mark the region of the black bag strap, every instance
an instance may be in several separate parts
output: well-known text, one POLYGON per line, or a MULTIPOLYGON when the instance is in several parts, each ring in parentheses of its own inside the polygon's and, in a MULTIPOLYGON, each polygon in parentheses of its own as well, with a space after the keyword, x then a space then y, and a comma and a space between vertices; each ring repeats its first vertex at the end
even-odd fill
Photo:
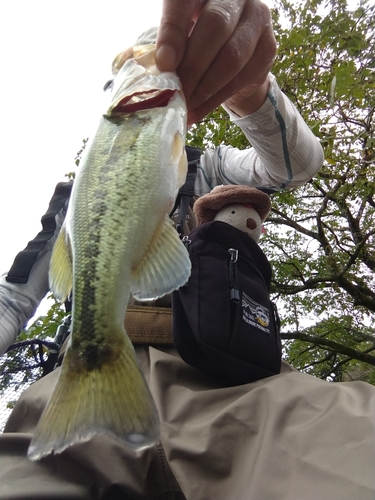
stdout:
POLYGON ((56 222, 55 217, 64 206, 70 196, 73 182, 64 182, 58 184, 50 201, 48 209, 41 219, 42 229, 34 239, 29 242, 25 249, 18 253, 6 277, 6 281, 12 283, 24 284, 28 281, 31 270, 39 254, 44 248, 47 242, 54 235, 56 228, 56 222))
POLYGON ((188 170, 185 184, 180 189, 174 206, 170 215, 171 217, 179 206, 179 217, 177 225, 176 223, 176 228, 182 239, 183 235, 183 228, 185 219, 188 212, 188 208, 191 200, 194 195, 195 181, 198 167, 202 153, 200 149, 190 146, 185 146, 188 160, 188 170))

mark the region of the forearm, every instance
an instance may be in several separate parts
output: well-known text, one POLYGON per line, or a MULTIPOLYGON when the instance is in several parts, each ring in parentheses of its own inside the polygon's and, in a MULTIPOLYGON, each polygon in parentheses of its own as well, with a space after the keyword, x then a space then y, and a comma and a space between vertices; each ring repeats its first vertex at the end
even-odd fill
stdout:
POLYGON ((48 291, 48 276, 49 254, 46 250, 43 255, 39 257, 33 268, 27 284, 20 284, 8 283, 3 275, 0 279, 0 356, 13 343, 19 333, 26 325, 30 318, 32 318, 39 304, 48 291))
POLYGON ((202 159, 202 166, 205 172, 199 171, 197 183, 197 195, 203 194, 218 184, 243 184, 255 187, 267 187, 276 190, 288 187, 294 187, 305 183, 316 174, 323 164, 323 152, 319 143, 296 109, 285 95, 279 89, 274 77, 270 75, 271 82, 267 99, 258 111, 241 118, 224 106, 233 122, 240 126, 253 148, 241 150, 227 146, 221 146, 213 150, 207 151, 202 159))
POLYGON ((260 161, 260 167, 264 172, 269 182, 273 182, 278 188, 293 187, 304 184, 318 172, 323 163, 324 155, 320 144, 295 107, 279 88, 274 77, 270 75, 271 83, 267 99, 262 107, 256 112, 246 117, 240 118, 230 113, 231 118, 243 131, 256 151, 260 161))
POLYGON ((4 353, 9 346, 13 343, 17 336, 27 323, 34 315, 37 308, 49 289, 48 276, 50 257, 54 243, 65 216, 65 208, 56 216, 56 229, 55 233, 38 256, 36 261, 31 270, 27 283, 23 284, 13 283, 6 282, 6 275, 0 276, 0 356, 4 353))

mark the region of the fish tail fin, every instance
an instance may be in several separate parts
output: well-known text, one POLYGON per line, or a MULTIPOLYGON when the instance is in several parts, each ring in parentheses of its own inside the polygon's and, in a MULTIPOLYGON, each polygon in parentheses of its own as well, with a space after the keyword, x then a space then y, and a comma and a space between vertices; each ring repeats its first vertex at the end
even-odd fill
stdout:
POLYGON ((28 457, 32 460, 38 460, 52 452, 59 453, 73 444, 89 440, 94 434, 101 433, 106 434, 135 450, 150 446, 159 439, 159 422, 156 408, 147 385, 139 368, 131 342, 126 337, 124 347, 115 359, 96 368, 89 370, 75 367, 71 348, 67 351, 57 384, 37 426, 28 451, 28 457))

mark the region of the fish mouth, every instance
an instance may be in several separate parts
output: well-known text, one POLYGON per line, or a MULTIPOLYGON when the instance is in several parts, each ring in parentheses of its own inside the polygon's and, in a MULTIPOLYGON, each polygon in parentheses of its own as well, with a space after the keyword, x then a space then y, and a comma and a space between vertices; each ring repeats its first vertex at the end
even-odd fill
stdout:
POLYGON ((161 90, 156 89, 142 92, 137 92, 129 96, 124 97, 111 111, 111 116, 117 116, 123 114, 137 112, 137 111, 167 106, 176 91, 176 90, 169 89, 161 90))
POLYGON ((161 72, 157 67, 155 59, 155 45, 148 45, 146 46, 137 46, 122 53, 117 56, 114 62, 113 69, 114 77, 113 84, 110 90, 111 101, 104 115, 107 117, 117 117, 126 114, 156 108, 166 107, 177 91, 182 95, 180 82, 175 72, 161 72))

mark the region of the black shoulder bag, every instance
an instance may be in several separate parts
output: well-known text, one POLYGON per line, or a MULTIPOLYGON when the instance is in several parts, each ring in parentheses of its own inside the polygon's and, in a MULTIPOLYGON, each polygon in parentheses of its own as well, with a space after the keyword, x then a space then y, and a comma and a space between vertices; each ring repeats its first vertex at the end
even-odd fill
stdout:
POLYGON ((276 308, 270 300, 269 293, 271 274, 271 267, 267 258, 256 242, 243 232, 228 224, 218 221, 203 223, 195 229, 184 239, 187 244, 192 264, 191 276, 187 284, 172 294, 173 325, 172 332, 175 345, 180 355, 187 362, 226 386, 243 384, 280 373, 281 361, 281 342, 279 332, 279 321, 276 308))

